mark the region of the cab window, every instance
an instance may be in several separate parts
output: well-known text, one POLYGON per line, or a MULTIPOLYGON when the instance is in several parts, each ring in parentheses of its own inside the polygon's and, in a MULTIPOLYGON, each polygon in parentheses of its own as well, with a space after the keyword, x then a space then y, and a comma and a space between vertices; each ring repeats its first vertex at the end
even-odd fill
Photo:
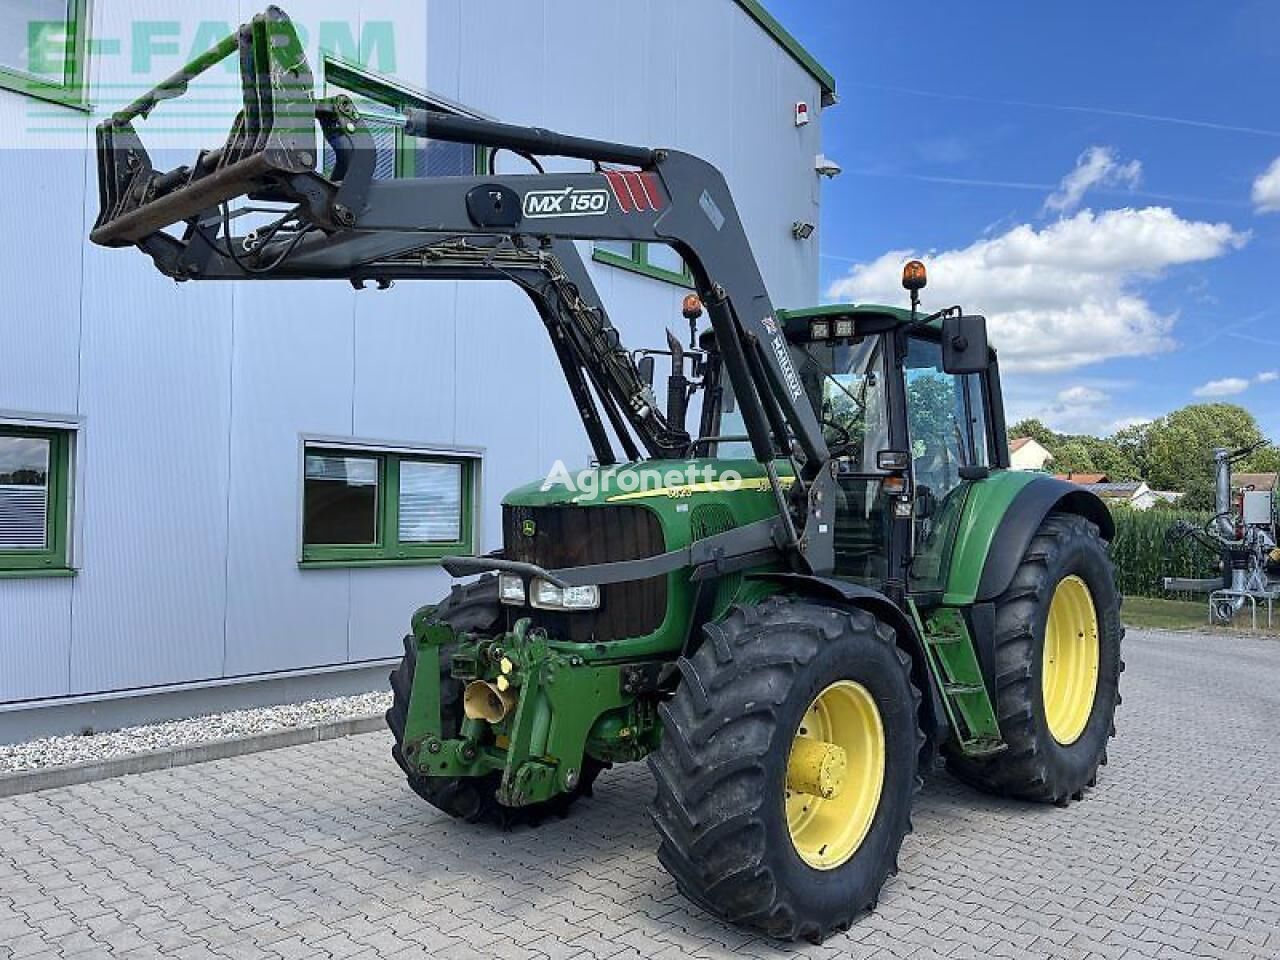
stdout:
POLYGON ((913 337, 909 342, 905 373, 908 430, 916 495, 913 558, 910 569, 912 591, 942 590, 945 570, 965 500, 960 471, 963 466, 989 466, 988 432, 983 378, 981 374, 950 375, 943 370, 940 344, 933 341, 913 337))
POLYGON ((960 467, 988 465, 985 404, 980 374, 953 375, 943 371, 941 348, 936 341, 911 338, 905 368, 909 436, 916 488, 927 487, 934 497, 941 499, 960 484, 960 467))
POLYGON ((834 540, 836 575, 879 587, 887 577, 890 521, 888 504, 882 489, 883 473, 877 469, 877 453, 890 448, 884 339, 878 335, 864 338, 803 344, 794 348, 799 375, 819 417, 836 472, 834 540))

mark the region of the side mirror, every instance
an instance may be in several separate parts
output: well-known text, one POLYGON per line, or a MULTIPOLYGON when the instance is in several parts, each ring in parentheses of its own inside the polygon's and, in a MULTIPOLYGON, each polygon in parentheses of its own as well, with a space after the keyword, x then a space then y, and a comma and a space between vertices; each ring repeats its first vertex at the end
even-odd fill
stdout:
POLYGON ((651 355, 647 355, 640 358, 638 362, 638 370, 641 377, 651 388, 654 382, 655 366, 655 358, 651 355))
POLYGON ((952 374, 967 374, 984 372, 989 366, 989 350, 985 318, 977 315, 967 316, 950 316, 943 319, 941 345, 944 372, 952 374))
POLYGON ((879 450, 877 454, 877 470, 884 472, 905 472, 911 468, 911 455, 909 451, 901 450, 879 450))

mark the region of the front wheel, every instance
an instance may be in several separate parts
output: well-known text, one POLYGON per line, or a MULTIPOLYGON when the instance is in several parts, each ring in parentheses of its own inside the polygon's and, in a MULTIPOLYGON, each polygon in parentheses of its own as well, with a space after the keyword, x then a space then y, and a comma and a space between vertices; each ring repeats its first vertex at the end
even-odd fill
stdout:
POLYGON ((735 607, 722 621, 706 626, 704 642, 692 657, 680 661, 681 681, 673 698, 660 709, 663 726, 662 748, 649 759, 658 789, 652 813, 661 838, 659 858, 685 895, 724 920, 759 929, 774 938, 820 941, 874 906, 909 829, 911 800, 918 787, 919 693, 911 684, 909 659, 896 645, 893 630, 867 613, 833 608, 788 598, 773 598, 753 607, 735 607))

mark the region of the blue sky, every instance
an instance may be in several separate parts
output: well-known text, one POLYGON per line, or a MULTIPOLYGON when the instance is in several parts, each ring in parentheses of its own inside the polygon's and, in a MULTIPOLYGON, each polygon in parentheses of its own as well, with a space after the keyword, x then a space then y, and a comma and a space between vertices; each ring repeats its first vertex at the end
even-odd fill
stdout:
POLYGON ((846 172, 826 185, 820 238, 825 299, 902 299, 895 277, 907 251, 931 263, 927 308, 958 303, 989 316, 1006 371, 1006 398, 1012 417, 1037 415, 1058 429, 1099 433, 1203 399, 1223 399, 1249 407, 1274 440, 1280 436, 1280 290, 1280 209, 1280 172, 1263 177, 1280 158, 1280 4, 1273 0, 1042 4, 842 2, 838 0, 770 0, 769 9, 836 77, 841 103, 823 116, 825 150, 846 172))

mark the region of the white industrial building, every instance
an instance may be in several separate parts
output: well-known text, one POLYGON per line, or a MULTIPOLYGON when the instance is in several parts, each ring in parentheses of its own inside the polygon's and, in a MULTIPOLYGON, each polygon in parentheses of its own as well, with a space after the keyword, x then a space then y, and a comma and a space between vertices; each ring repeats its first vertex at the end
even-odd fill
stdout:
MULTIPOLYGON (((523 294, 498 284, 401 284, 388 292, 358 291, 339 283, 173 284, 137 252, 101 249, 85 239, 98 209, 93 128, 141 63, 152 84, 177 69, 215 23, 238 24, 256 11, 254 4, 210 0, 172 29, 173 5, 146 0, 28 0, 0 9, 0 121, 7 132, 57 126, 61 139, 52 145, 14 137, 0 151, 0 276, 6 296, 0 311, 0 738, 305 694, 379 687, 414 609, 448 591, 440 553, 497 548, 503 491, 546 473, 556 459, 586 464, 589 449, 542 326, 523 294), (62 25, 72 53, 59 68, 38 57, 31 20, 62 25)), ((725 170, 776 305, 811 305, 818 295, 818 237, 799 238, 819 217, 822 110, 835 101, 833 81, 755 0, 432 0, 415 11, 419 26, 397 32, 393 72, 378 44, 346 44, 331 30, 316 77, 326 91, 347 90, 372 112, 425 103, 603 139, 678 148, 703 155, 725 170)), ((614 246, 583 250, 613 320, 631 347, 660 345, 665 326, 681 329, 682 266, 669 251, 614 246)), ((426 156, 388 130, 385 174, 471 172, 479 158, 469 149, 443 148, 426 156)), ((411 5, 353 1, 331 7, 362 31, 383 11, 411 5)))

